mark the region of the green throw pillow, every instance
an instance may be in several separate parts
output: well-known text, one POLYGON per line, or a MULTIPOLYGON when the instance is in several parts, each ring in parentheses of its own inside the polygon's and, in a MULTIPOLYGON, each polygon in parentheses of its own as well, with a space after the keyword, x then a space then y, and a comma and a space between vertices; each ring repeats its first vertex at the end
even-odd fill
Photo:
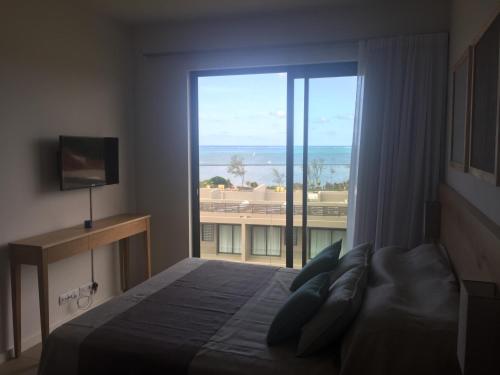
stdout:
POLYGON ((330 276, 326 272, 315 276, 290 295, 288 299, 275 316, 272 322, 267 335, 267 341, 269 345, 278 344, 294 336, 298 335, 303 325, 318 311, 328 295, 330 276))
POLYGON ((369 265, 373 249, 373 245, 370 243, 365 243, 359 245, 355 247, 340 258, 338 264, 330 273, 330 283, 332 284, 340 277, 346 272, 355 267, 360 266, 365 266, 369 265))
POLYGON ((302 285, 315 276, 324 272, 330 272, 337 265, 342 245, 342 240, 340 240, 335 243, 325 248, 314 258, 307 263, 293 281, 290 287, 290 291, 295 291, 302 285))
POLYGON ((362 304, 368 276, 368 266, 364 265, 360 265, 349 270, 339 277, 335 282, 330 289, 329 295, 315 315, 302 327, 301 334, 297 350, 297 356, 303 356, 310 355, 334 343, 338 343, 342 336, 356 316, 362 304))

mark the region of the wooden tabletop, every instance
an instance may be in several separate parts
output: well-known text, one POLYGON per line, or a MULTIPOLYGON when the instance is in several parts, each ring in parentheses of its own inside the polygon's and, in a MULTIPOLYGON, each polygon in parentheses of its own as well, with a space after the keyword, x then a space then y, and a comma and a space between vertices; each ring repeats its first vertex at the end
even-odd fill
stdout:
POLYGON ((145 219, 150 217, 150 215, 136 214, 121 214, 93 221, 93 228, 84 228, 83 223, 79 225, 32 237, 10 243, 9 245, 13 247, 22 246, 36 247, 42 249, 53 247, 60 244, 87 236, 104 230, 108 230, 112 227, 121 225, 127 223, 145 219))
POLYGON ((21 352, 21 265, 26 264, 36 266, 38 275, 38 290, 42 339, 45 344, 50 331, 49 318, 49 297, 48 264, 85 252, 91 251, 102 246, 118 242, 120 258, 120 272, 123 291, 128 289, 129 249, 129 238, 139 234, 143 235, 144 246, 143 248, 146 259, 145 270, 145 279, 151 278, 151 266, 150 257, 151 251, 150 228, 150 215, 130 214, 121 214, 94 221, 92 228, 85 228, 83 223, 79 225, 28 238, 10 243, 9 248, 11 275, 11 290, 15 356, 19 356, 21 352))

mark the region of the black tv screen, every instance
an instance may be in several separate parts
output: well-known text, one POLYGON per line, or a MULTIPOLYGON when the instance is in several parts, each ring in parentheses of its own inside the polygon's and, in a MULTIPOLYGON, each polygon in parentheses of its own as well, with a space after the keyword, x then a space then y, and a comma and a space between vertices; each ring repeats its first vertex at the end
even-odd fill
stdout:
POLYGON ((118 138, 100 138, 86 137, 60 136, 59 149, 60 179, 60 184, 61 190, 67 190, 92 187, 119 183, 118 166, 118 138))

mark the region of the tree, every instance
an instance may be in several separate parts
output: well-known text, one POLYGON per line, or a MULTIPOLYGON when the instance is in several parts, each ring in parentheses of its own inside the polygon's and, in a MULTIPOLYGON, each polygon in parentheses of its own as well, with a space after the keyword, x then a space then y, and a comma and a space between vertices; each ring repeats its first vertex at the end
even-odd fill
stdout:
POLYGON ((259 186, 259 184, 255 181, 248 181, 247 180, 246 185, 252 188, 255 188, 259 186))
POLYGON ((226 179, 220 176, 216 176, 209 179, 200 182, 200 187, 210 187, 214 186, 223 185, 227 188, 231 187, 231 183, 229 179, 226 179))
POLYGON ((244 179, 246 172, 244 165, 244 160, 241 156, 237 155, 232 155, 230 162, 227 168, 227 172, 232 175, 236 177, 241 177, 242 180, 241 185, 243 188, 244 184, 244 179))
POLYGON ((279 187, 283 186, 285 175, 284 173, 279 171, 275 168, 272 169, 273 178, 273 182, 277 184, 279 187))
POLYGON ((332 182, 330 183, 335 184, 334 177, 336 173, 336 170, 332 167, 330 167, 331 179, 332 182))
POLYGON ((332 176, 335 175, 336 171, 333 167, 330 167, 330 172, 332 176))
POLYGON ((314 159, 309 163, 308 168, 308 177, 309 185, 314 188, 315 187, 320 187, 321 185, 321 178, 324 168, 325 168, 324 163, 324 159, 319 158, 321 159, 314 159))

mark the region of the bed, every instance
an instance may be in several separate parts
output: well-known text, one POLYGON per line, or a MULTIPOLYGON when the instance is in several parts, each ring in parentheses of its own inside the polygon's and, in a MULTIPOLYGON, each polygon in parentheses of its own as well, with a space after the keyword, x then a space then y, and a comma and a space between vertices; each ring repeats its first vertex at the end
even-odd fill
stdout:
POLYGON ((121 373, 132 374, 187 373, 192 374, 257 373, 268 374, 285 371, 291 374, 338 374, 334 357, 328 354, 317 358, 297 358, 291 354, 293 343, 287 345, 270 348, 266 345, 266 333, 273 317, 290 293, 288 288, 297 271, 290 269, 191 258, 184 260, 113 300, 90 311, 55 330, 50 336, 43 352, 39 372, 43 374, 100 374, 121 373))
POLYGON ((115 299, 90 311, 55 330, 50 336, 43 350, 39 371, 40 375, 105 374, 268 374, 330 374, 334 375, 363 374, 458 374, 456 363, 456 339, 458 287, 447 260, 435 245, 425 245, 419 249, 386 248, 373 254, 368 283, 360 313, 341 341, 314 355, 300 358, 295 355, 297 341, 293 339, 281 345, 270 347, 266 344, 266 334, 273 317, 291 293, 288 288, 298 271, 291 269, 196 259, 186 259, 115 299), (433 290, 431 299, 425 291, 433 290))

